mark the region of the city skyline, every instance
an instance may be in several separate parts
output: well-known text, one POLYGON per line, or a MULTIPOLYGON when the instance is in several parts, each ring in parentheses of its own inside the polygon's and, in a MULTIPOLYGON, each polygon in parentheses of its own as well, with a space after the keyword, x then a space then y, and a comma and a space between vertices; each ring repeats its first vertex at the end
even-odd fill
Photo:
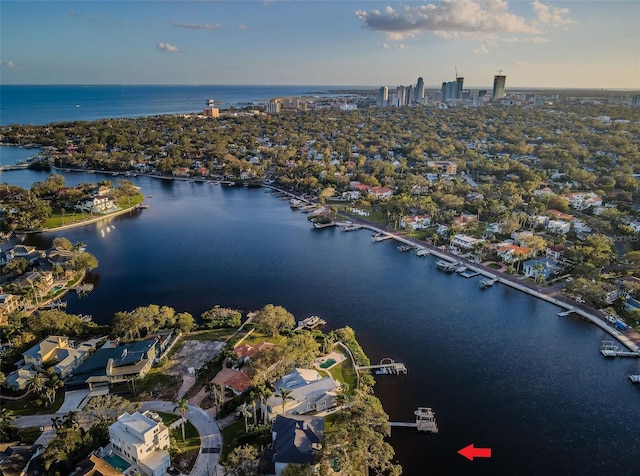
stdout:
POLYGON ((40 2, 3 0, 0 19, 2 48, 0 62, 2 84, 197 84, 398 86, 423 76, 425 88, 436 88, 458 75, 464 78, 465 88, 491 88, 494 76, 501 70, 509 77, 508 88, 581 88, 640 89, 640 33, 636 27, 640 12, 640 1, 560 2, 485 0, 447 0, 420 2, 336 1, 283 2, 278 1, 194 2, 127 1, 117 2, 40 2))

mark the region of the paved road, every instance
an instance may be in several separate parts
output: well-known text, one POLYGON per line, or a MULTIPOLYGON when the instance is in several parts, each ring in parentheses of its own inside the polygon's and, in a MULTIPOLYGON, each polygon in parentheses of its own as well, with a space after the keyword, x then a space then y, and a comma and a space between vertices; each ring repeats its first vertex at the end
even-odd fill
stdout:
MULTIPOLYGON (((201 437, 201 450, 189 476, 213 476, 219 473, 218 463, 219 459, 219 452, 222 446, 222 437, 218 426, 214 418, 204 410, 199 407, 189 404, 189 410, 185 415, 198 431, 201 437)), ((152 401, 148 402, 143 402, 141 410, 147 410, 168 412, 175 413, 174 409, 177 405, 173 402, 161 401, 152 401)))

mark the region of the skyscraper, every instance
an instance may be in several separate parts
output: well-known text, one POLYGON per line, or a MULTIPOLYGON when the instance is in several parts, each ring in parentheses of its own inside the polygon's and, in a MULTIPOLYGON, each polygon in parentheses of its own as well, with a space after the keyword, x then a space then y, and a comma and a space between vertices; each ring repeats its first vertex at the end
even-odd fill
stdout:
POLYGON ((384 87, 379 88, 376 103, 378 107, 384 107, 388 105, 388 101, 389 97, 388 92, 388 87, 384 86, 384 87))
POLYGON ((455 98, 458 99, 462 99, 462 94, 464 78, 456 76, 456 94, 455 98))
POLYGON ((494 76, 493 91, 491 100, 492 101, 504 98, 506 95, 505 91, 506 79, 506 75, 499 74, 494 76))
POLYGON ((424 97, 424 82, 422 77, 418 77, 414 96, 414 102, 419 103, 423 103, 424 97))

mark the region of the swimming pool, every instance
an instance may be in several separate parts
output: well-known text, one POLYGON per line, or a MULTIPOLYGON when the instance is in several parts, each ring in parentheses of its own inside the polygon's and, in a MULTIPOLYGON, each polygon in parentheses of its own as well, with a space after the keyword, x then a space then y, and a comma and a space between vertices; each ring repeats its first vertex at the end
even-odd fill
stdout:
POLYGON ((132 465, 119 456, 114 453, 109 453, 102 458, 109 464, 119 471, 123 472, 127 469, 132 466, 132 465))

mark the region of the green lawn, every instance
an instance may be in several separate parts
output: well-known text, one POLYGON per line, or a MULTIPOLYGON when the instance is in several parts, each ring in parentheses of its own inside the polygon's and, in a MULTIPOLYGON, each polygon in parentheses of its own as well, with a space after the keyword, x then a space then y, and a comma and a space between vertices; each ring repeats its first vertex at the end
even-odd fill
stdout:
POLYGON ((224 341, 230 337, 235 333, 236 329, 234 328, 222 328, 218 329, 214 329, 198 331, 191 333, 183 338, 186 340, 211 341, 224 341))
POLYGON ((347 355, 347 359, 334 367, 330 371, 333 379, 347 384, 348 389, 347 394, 352 393, 357 386, 357 375, 350 358, 347 355))
POLYGON ((234 448, 248 444, 259 449, 265 447, 271 443, 271 434, 269 428, 262 427, 258 430, 249 433, 245 433, 244 419, 240 418, 221 430, 223 442, 223 447, 221 452, 220 461, 224 462, 225 458, 229 455, 234 448))

